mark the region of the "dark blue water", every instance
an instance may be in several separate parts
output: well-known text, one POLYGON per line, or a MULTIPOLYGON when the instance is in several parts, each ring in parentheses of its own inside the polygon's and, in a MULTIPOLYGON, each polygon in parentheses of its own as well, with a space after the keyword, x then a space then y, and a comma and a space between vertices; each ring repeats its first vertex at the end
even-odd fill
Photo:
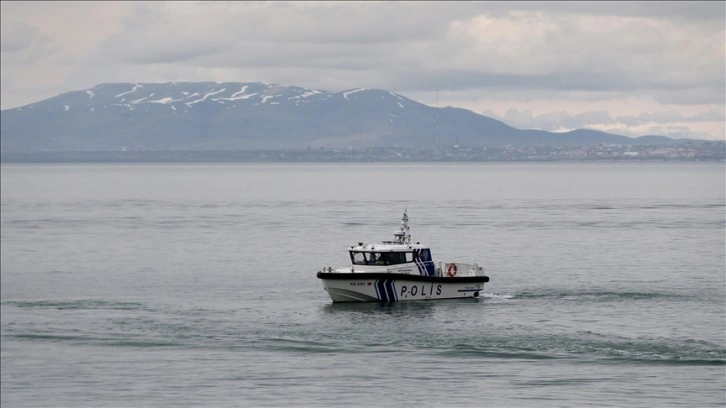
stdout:
POLYGON ((1 169, 1 400, 3 407, 276 406, 723 407, 726 403, 725 164, 631 163, 553 164, 303 164, 185 165, 3 165, 1 169), (431 245, 434 258, 482 263, 491 279, 481 299, 392 304, 333 304, 314 275, 321 267, 347 264, 346 247, 358 242, 391 239, 407 207, 413 240, 431 245))

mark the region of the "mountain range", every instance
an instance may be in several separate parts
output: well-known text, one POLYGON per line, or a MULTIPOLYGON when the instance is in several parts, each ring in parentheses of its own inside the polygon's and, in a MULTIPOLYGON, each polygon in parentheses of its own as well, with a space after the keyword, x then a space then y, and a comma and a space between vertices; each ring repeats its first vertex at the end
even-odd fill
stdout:
POLYGON ((364 147, 401 147, 426 148, 457 145, 490 147, 517 146, 582 146, 606 143, 638 145, 669 144, 677 141, 660 135, 635 138, 584 129, 562 133, 514 128, 498 120, 464 109, 452 107, 431 107, 387 90, 361 88, 335 92, 256 82, 172 82, 167 83, 105 83, 86 90, 72 91, 33 104, 0 111, 0 150, 4 152, 59 151, 176 150, 231 150, 364 147))

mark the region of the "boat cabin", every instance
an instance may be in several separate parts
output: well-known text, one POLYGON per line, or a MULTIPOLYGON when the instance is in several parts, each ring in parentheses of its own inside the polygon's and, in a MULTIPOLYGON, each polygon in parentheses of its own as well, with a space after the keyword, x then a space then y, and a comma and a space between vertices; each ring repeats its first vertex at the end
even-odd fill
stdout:
POLYGON ((350 254, 351 261, 353 265, 384 265, 388 266, 416 262, 414 261, 427 262, 432 261, 430 249, 424 247, 416 248, 408 247, 411 249, 405 250, 395 250, 391 249, 372 246, 368 249, 360 249, 360 247, 351 247, 350 254))
POLYGON ((416 271, 420 274, 433 276, 435 273, 435 268, 430 249, 420 244, 401 244, 394 242, 383 242, 379 244, 365 244, 360 243, 356 246, 351 246, 349 252, 352 265, 357 266, 380 266, 389 267, 385 270, 392 272, 402 272, 401 269, 407 269, 412 272, 416 271))

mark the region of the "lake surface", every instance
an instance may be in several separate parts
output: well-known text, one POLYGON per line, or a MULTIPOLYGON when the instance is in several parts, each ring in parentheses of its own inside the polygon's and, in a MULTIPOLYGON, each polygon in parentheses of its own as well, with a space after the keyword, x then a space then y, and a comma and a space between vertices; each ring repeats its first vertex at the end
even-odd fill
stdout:
POLYGON ((393 164, 1 165, 1 266, 1 402, 3 407, 307 406, 688 407, 723 407, 726 403, 725 163, 524 163, 438 164, 393 164), (482 263, 490 279, 480 299, 388 304, 333 304, 314 274, 323 267, 349 264, 347 247, 360 242, 391 240, 407 207, 413 240, 430 245, 434 259, 482 263))

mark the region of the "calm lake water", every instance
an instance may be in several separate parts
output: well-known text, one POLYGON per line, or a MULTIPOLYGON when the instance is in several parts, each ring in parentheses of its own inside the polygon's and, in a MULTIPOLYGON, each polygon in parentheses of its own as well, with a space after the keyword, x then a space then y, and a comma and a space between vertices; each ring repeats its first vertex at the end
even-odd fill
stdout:
POLYGON ((695 407, 726 406, 725 163, 514 163, 510 164, 393 164, 1 165, 1 402, 4 407, 288 406, 695 407), (321 267, 347 264, 347 247, 360 241, 390 240, 407 207, 413 240, 431 245, 433 258, 482 263, 490 278, 480 299, 393 304, 332 304, 315 275, 321 267))

